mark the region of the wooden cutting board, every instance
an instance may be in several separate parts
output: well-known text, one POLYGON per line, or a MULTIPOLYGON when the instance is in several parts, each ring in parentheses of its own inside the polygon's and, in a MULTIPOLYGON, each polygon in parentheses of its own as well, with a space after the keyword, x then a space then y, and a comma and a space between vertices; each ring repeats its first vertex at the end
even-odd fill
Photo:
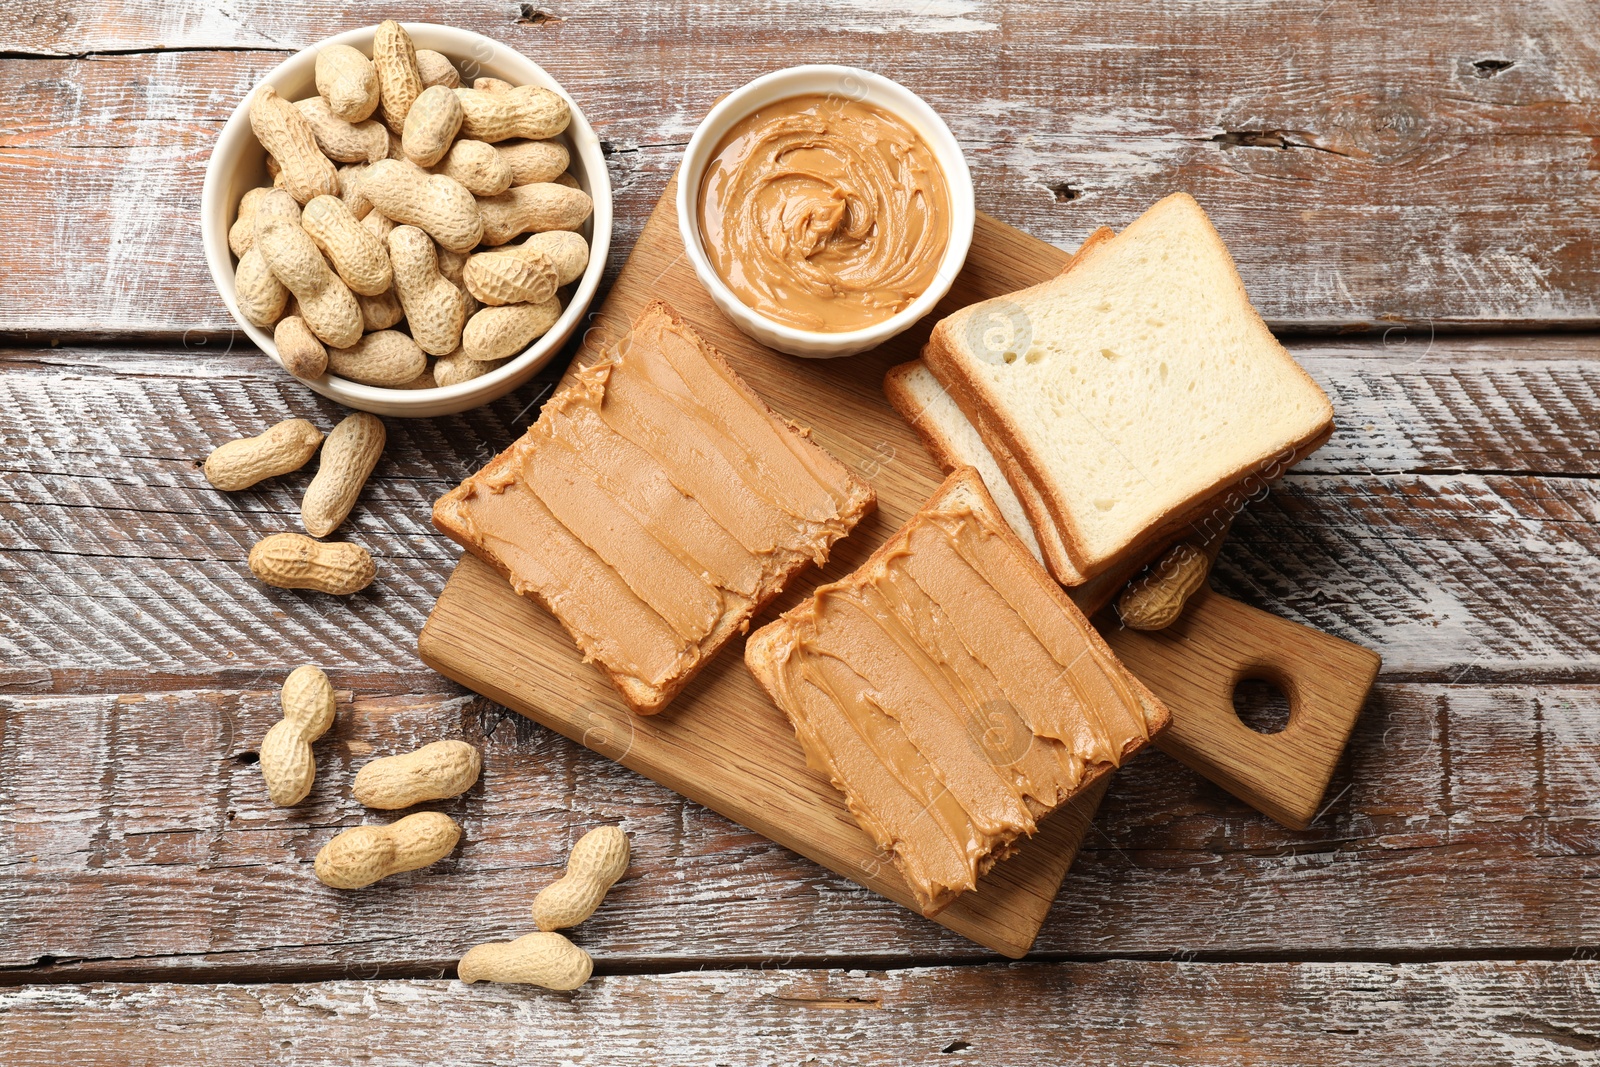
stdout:
MULTIPOLYGON (((890 861, 860 828, 827 778, 809 769, 790 726, 743 666, 743 639, 734 641, 658 717, 633 716, 598 670, 584 663, 556 619, 514 591, 490 566, 467 554, 450 578, 418 641, 422 659, 439 672, 907 907, 915 907, 909 890, 890 861)), ((813 429, 814 439, 874 485, 880 507, 835 547, 827 567, 807 572, 752 624, 752 629, 799 602, 815 585, 847 575, 920 507, 942 480, 942 473, 881 393, 886 368, 915 357, 935 321, 962 306, 1037 283, 1062 271, 1070 255, 980 214, 967 264, 944 301, 923 322, 872 353, 833 361, 803 360, 774 353, 741 334, 710 302, 683 253, 674 212, 675 183, 669 185, 585 337, 585 354, 621 337, 647 301, 663 298, 723 353, 745 380, 780 413, 813 429)), ((1021 957, 1031 946, 1109 782, 1108 776, 1046 821, 1037 836, 934 920, 1009 957, 1021 957)), ((1090 615, 1114 593, 1121 580, 1112 579, 1074 595, 1090 615)), ((1229 647, 1230 634, 1211 634, 1214 644, 1229 647)), ((1211 661, 1200 659, 1197 670, 1212 671, 1211 661)))

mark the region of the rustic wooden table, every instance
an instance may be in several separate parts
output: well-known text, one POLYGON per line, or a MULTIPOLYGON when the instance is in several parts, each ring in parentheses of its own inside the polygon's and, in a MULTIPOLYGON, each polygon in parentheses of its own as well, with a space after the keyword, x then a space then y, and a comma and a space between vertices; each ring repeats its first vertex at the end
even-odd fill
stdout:
POLYGON ((339 6, 3 0, 0 39, 0 206, 5 222, 0 332, 0 1045, 5 1063, 517 1062, 632 1063, 1600 1063, 1600 610, 1600 347, 1600 97, 1600 10, 1583 2, 1293 0, 1282 4, 917 1, 674 6, 630 0, 339 6), (469 27, 518 47, 559 77, 602 132, 617 190, 619 266, 699 118, 719 95, 758 73, 800 61, 853 62, 899 78, 940 108, 969 152, 981 208, 1067 248, 1179 188, 1197 194, 1229 241, 1256 303, 1336 402, 1334 440, 1238 520, 1215 579, 1226 593, 1381 650, 1385 669, 1318 820, 1305 834, 1275 826, 1159 754, 1140 759, 1116 784, 1029 960, 1011 964, 436 676, 416 659, 415 637, 458 553, 427 524, 430 502, 526 425, 539 385, 464 417, 389 424, 391 445, 355 516, 353 537, 381 554, 382 580, 349 601, 263 589, 243 563, 258 536, 294 525, 304 474, 228 497, 209 489, 196 465, 214 444, 292 415, 338 415, 241 341, 206 275, 197 232, 201 173, 223 119, 266 70, 314 39, 389 16, 469 27), (454 805, 471 844, 437 868, 355 895, 324 889, 310 861, 332 830, 364 817, 339 784, 367 757, 454 732, 484 747, 485 783, 454 805), (466 945, 505 937, 584 827, 619 820, 634 836, 634 872, 579 935, 601 976, 574 995, 457 984, 451 968, 466 945), (313 798, 292 812, 268 804, 253 754, 289 667, 320 662, 340 688, 341 712, 313 798))

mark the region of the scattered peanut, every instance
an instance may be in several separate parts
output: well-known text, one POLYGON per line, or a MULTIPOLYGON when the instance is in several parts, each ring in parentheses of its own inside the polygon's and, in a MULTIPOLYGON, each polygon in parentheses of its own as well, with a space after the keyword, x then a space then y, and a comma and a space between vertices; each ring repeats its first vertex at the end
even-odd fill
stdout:
POLYGON ((333 114, 327 101, 319 95, 297 102, 293 105, 306 120, 312 131, 318 146, 326 157, 338 163, 370 162, 387 157, 389 135, 383 125, 375 119, 367 119, 357 123, 351 123, 333 114))
POLYGON ((323 439, 323 434, 305 419, 290 419, 277 423, 258 436, 228 441, 211 452, 202 468, 208 481, 217 489, 230 492, 246 489, 266 479, 300 469, 316 451, 323 439))
POLYGON ((260 746, 259 763, 271 800, 281 806, 293 806, 303 800, 311 790, 316 770, 311 744, 331 728, 335 714, 335 694, 325 673, 317 666, 305 665, 294 669, 283 684, 280 696, 283 717, 268 730, 260 746))
POLYGON ((499 156, 512 170, 514 186, 551 181, 566 171, 570 161, 570 151, 558 141, 542 140, 503 142, 494 146, 499 156))
POLYGON ((495 146, 479 141, 460 139, 455 142, 436 167, 436 172, 454 179, 475 196, 491 196, 503 192, 513 184, 514 174, 512 167, 501 156, 495 146))
POLYGON ((502 79, 491 77, 480 77, 475 79, 472 88, 481 91, 493 92, 508 91, 515 87, 511 83, 502 79))
POLYGON ((273 189, 269 186, 250 189, 242 197, 239 204, 236 219, 229 231, 229 245, 234 255, 241 258, 252 247, 254 240, 254 214, 261 199, 273 189))
POLYGON ((506 364, 506 360, 481 361, 468 358, 459 350, 436 360, 432 371, 435 383, 441 387, 453 385, 479 377, 506 364))
POLYGON ((460 252, 471 251, 483 238, 484 224, 477 199, 458 182, 441 174, 432 175, 408 161, 384 160, 374 164, 362 180, 362 192, 379 212, 398 223, 420 227, 444 248, 460 252))
POLYGON ((353 784, 353 794, 357 801, 369 808, 388 810, 406 808, 425 801, 446 799, 460 795, 472 787, 481 774, 482 760, 479 749, 463 741, 447 740, 432 743, 407 754, 379 758, 365 765, 357 774, 353 784))
POLYGON ((515 355, 549 330, 561 315, 560 301, 552 297, 538 304, 518 304, 484 308, 471 317, 461 335, 461 347, 464 355, 473 360, 499 360, 515 355))
POLYGON ((424 168, 434 166, 444 155, 454 141, 462 119, 461 107, 452 89, 441 85, 425 89, 413 104, 407 115, 402 138, 402 149, 407 158, 424 168))
POLYGON ((319 851, 315 861, 315 872, 318 879, 330 887, 342 889, 364 888, 392 874, 419 869, 433 864, 453 851, 461 835, 461 827, 449 816, 436 812, 419 812, 386 826, 359 825, 338 834, 319 851))
POLYGON ((259 248, 251 247, 241 258, 235 269, 235 297, 241 313, 247 321, 261 328, 272 326, 282 315, 289 296, 288 291, 270 270, 259 248))
POLYGON ((351 347, 331 349, 327 355, 327 368, 331 373, 356 382, 381 387, 396 387, 413 381, 427 369, 427 357, 414 340, 404 333, 392 330, 382 330, 362 335, 351 347))
POLYGON ((1159 630, 1168 627, 1180 617, 1188 600, 1204 584, 1210 565, 1209 556, 1189 542, 1181 542, 1173 546, 1146 574, 1130 583, 1119 596, 1116 607, 1122 622, 1133 629, 1145 631, 1159 630))
POLYGON ((327 372, 328 352, 300 315, 287 315, 276 323, 274 334, 274 343, 280 364, 295 377, 305 379, 316 378, 327 372))
POLYGON ((461 87, 461 77, 454 64, 445 56, 437 51, 426 49, 416 49, 415 56, 417 66, 424 88, 439 86, 452 88, 461 87))
MULTIPOLYGON (((584 192, 550 182, 516 186, 497 196, 476 198, 483 228, 482 241, 488 245, 503 245, 518 235, 532 231, 576 230, 592 213, 592 201, 584 192)), ((382 208, 378 200, 369 193, 369 197, 382 208)))
POLYGON ((279 96, 271 84, 260 87, 250 104, 250 121, 257 138, 279 165, 285 188, 302 204, 319 195, 338 193, 338 179, 333 163, 321 152, 309 123, 293 105, 279 96))
POLYGON ((252 548, 248 560, 251 573, 265 584, 279 588, 316 591, 333 595, 350 595, 367 587, 376 576, 376 566, 367 550, 356 545, 343 542, 321 542, 296 533, 281 533, 267 537, 252 548))
POLYGON ((324 47, 318 54, 315 66, 315 82, 320 96, 326 100, 333 115, 352 123, 367 120, 378 106, 379 92, 377 72, 371 60, 356 48, 345 44, 324 47))
POLYGON ((558 270, 540 246, 524 244, 472 256, 467 262, 463 277, 465 286, 474 297, 485 304, 495 306, 517 303, 537 303, 547 300, 554 295, 558 284, 558 270))
POLYGON ((337 274, 354 293, 365 296, 376 296, 388 290, 392 283, 392 272, 385 244, 364 227, 344 202, 336 197, 325 196, 315 198, 306 205, 302 215, 302 227, 332 264, 337 274))
POLYGON ((282 218, 262 218, 268 204, 281 192, 265 197, 257 214, 256 246, 272 273, 296 297, 302 316, 314 334, 327 344, 342 348, 352 344, 361 336, 361 314, 351 290, 328 266, 317 245, 301 225, 282 218))
POLYGON ((302 524, 308 532, 317 537, 327 536, 344 521, 381 455, 386 439, 384 424, 377 416, 359 411, 342 420, 327 437, 324 443, 319 468, 304 496, 301 507, 302 524))
POLYGON ((385 20, 378 27, 374 38, 372 59, 380 87, 379 115, 385 125, 396 134, 402 133, 407 113, 424 88, 417 64, 414 45, 408 33, 395 20, 385 20))
POLYGON ((532 905, 533 916, 540 930, 549 931, 577 926, 591 916, 599 906, 610 887, 623 876, 629 864, 630 852, 627 835, 617 826, 601 826, 585 834, 572 848, 564 876, 539 892, 532 905))
POLYGON ((414 339, 426 353, 445 356, 460 345, 467 310, 463 292, 440 274, 433 243, 422 230, 412 226, 401 226, 390 232, 389 249, 394 272, 394 286, 403 308, 414 339))
POLYGON ((531 984, 554 990, 573 990, 584 984, 592 974, 593 962, 588 954, 559 933, 539 932, 526 935, 508 943, 493 943, 474 946, 463 956, 458 965, 458 975, 461 981, 469 984, 479 981, 531 984))
POLYGON ((544 139, 558 135, 566 129, 570 121, 570 108, 562 97, 549 89, 533 86, 520 86, 493 92, 474 89, 454 89, 462 107, 463 115, 461 134, 468 138, 492 143, 512 138, 544 139))

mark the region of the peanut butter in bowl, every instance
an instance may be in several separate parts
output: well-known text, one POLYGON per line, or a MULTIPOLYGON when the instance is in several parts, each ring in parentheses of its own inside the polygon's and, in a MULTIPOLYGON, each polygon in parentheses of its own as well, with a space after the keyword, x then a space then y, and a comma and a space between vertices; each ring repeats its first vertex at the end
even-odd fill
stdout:
POLYGON ((788 97, 760 107, 733 124, 715 148, 701 180, 697 221, 707 256, 720 279, 745 306, 772 321, 799 330, 823 333, 856 331, 876 325, 905 310, 934 284, 951 238, 951 200, 946 178, 933 149, 906 120, 874 104, 834 94, 812 93, 788 97))

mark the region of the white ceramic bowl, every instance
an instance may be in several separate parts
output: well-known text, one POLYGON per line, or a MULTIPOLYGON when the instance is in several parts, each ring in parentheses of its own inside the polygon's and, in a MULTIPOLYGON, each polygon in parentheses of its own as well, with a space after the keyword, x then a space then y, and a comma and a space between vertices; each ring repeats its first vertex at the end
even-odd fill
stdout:
POLYGON ((731 93, 715 105, 691 137, 678 177, 677 214, 683 242, 696 274, 720 310, 746 334, 773 349, 810 359, 852 355, 874 348, 924 317, 946 294, 969 254, 975 219, 972 179, 961 149, 945 122, 925 101, 895 81, 858 68, 835 65, 805 65, 785 69, 759 77, 731 93), (950 203, 950 235, 933 284, 902 312, 869 327, 845 333, 800 330, 761 315, 740 301, 715 271, 705 250, 699 223, 699 199, 705 170, 722 139, 735 123, 762 107, 787 98, 813 94, 836 95, 877 106, 908 122, 932 149, 946 180, 950 203))
MULTIPOLYGON (((571 173, 595 203, 592 217, 582 230, 591 247, 589 263, 562 315, 550 330, 505 366, 468 382, 426 390, 384 389, 329 375, 305 383, 315 391, 349 407, 384 415, 422 417, 455 413, 477 407, 520 386, 545 365, 575 332, 594 296, 602 276, 612 233, 611 188, 599 140, 577 104, 568 97, 572 122, 562 137, 572 153, 571 173)), ((203 189, 201 231, 207 262, 219 293, 241 329, 274 360, 278 359, 271 334, 247 322, 238 309, 234 287, 235 270, 227 238, 241 195, 250 188, 271 184, 265 168, 265 153, 249 126, 247 95, 226 123, 210 158, 203 189)), ((404 23, 417 47, 438 51, 456 62, 467 85, 474 77, 495 76, 516 84, 534 84, 567 95, 542 68, 507 45, 478 34, 442 25, 404 23)), ((315 94, 314 67, 319 49, 331 45, 351 45, 370 55, 376 27, 339 33, 293 55, 261 80, 273 84, 286 99, 298 100, 315 94)))

